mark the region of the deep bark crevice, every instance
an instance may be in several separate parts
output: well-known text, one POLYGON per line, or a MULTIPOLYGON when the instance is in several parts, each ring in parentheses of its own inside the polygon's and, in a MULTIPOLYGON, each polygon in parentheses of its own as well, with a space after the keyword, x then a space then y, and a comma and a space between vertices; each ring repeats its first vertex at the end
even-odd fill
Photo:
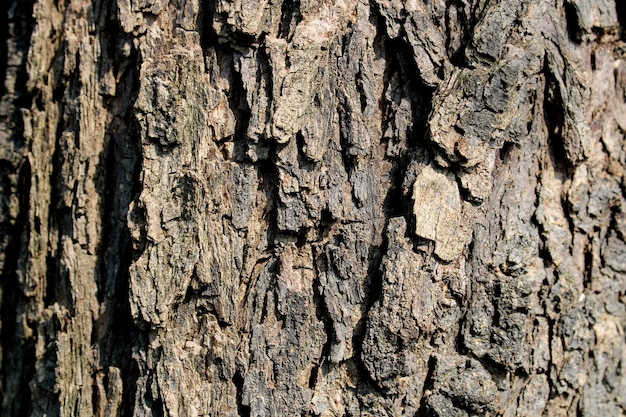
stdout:
POLYGON ((216 48, 217 59, 221 67, 226 68, 225 76, 229 78, 230 88, 228 98, 230 108, 235 115, 235 131, 233 139, 234 145, 233 160, 241 163, 246 161, 250 158, 247 155, 249 147, 247 133, 251 112, 245 97, 245 88, 241 76, 235 67, 236 53, 225 48, 216 48))
MULTIPOLYGON (((423 392, 425 393, 432 390, 434 387, 434 379, 433 377, 435 372, 437 361, 436 357, 432 356, 428 360, 426 376, 424 380, 424 387, 423 392)), ((420 401, 420 405, 418 410, 415 417, 429 417, 434 416, 427 404, 428 395, 423 395, 420 401)))
POLYGON ((286 233, 278 229, 278 210, 281 204, 279 196, 279 186, 280 182, 279 178, 278 169, 275 163, 276 159, 276 151, 274 146, 270 146, 269 159, 259 161, 258 166, 259 177, 261 178, 261 190, 267 195, 267 202, 264 208, 264 213, 267 224, 267 234, 268 250, 275 250, 279 235, 286 233))
POLYGON ((236 398, 238 415, 242 417, 250 417, 251 413, 250 407, 244 404, 242 399, 243 395, 243 391, 244 379, 239 371, 236 371, 233 377, 233 382, 236 388, 237 395, 236 398))
MULTIPOLYGON (((315 267, 315 278, 313 284, 314 297, 313 300, 316 306, 316 318, 322 322, 324 326, 324 331, 326 335, 326 340, 323 346, 321 356, 316 369, 325 364, 330 356, 332 344, 336 342, 334 338, 335 333, 332 320, 323 294, 323 288, 320 282, 320 273, 326 273, 328 269, 328 261, 325 254, 322 252, 318 253, 315 250, 314 255, 316 264, 315 267)), ((315 372, 317 376, 317 370, 315 372)))
POLYGON ((278 37, 286 39, 287 41, 291 41, 296 27, 302 20, 302 15, 300 11, 300 0, 283 0, 281 7, 281 19, 278 33, 278 37))
POLYGON ((30 98, 26 91, 26 82, 28 78, 26 66, 26 53, 30 47, 32 32, 36 23, 33 17, 34 0, 18 0, 5 2, 2 8, 4 17, 6 15, 6 25, 2 26, 5 31, 6 36, 0 36, 1 42, 6 51, 7 60, 2 60, 4 67, 0 68, 0 77, 2 92, 0 96, 1 99, 6 92, 5 87, 9 59, 9 41, 16 50, 23 53, 23 60, 20 64, 15 73, 16 77, 15 88, 15 108, 29 108, 30 98), (8 31, 13 28, 12 34, 8 31), (11 29, 8 24, 13 24, 11 29))
POLYGON ((564 107, 557 83, 546 63, 545 69, 546 74, 543 109, 543 115, 548 133, 548 156, 551 160, 556 172, 567 174, 571 169, 571 165, 569 162, 564 142, 563 133, 565 120, 564 111, 564 107))
POLYGON ((5 1, 1 7, 0 5, 0 40, 2 40, 0 43, 0 99, 7 93, 5 82, 7 73, 8 51, 8 47, 7 42, 9 38, 9 9, 12 5, 11 1, 5 1))
POLYGON ((1 303, 2 309, 0 313, 2 327, 0 331, 0 337, 2 357, 2 379, 1 392, 3 412, 10 416, 17 416, 26 415, 30 407, 30 399, 31 393, 30 382, 35 373, 35 348, 33 338, 22 339, 24 329, 19 329, 20 325, 29 326, 34 323, 27 323, 26 314, 24 306, 28 301, 21 286, 19 272, 23 268, 20 264, 24 262, 28 239, 27 231, 32 172, 29 161, 25 160, 20 170, 18 183, 19 197, 19 214, 9 232, 9 243, 6 253, 6 262, 2 272, 1 303))
POLYGON ((579 43, 582 41, 583 32, 579 22, 578 11, 575 5, 570 1, 564 1, 564 9, 567 32, 569 37, 572 42, 579 43))
POLYGON ((153 374, 148 377, 148 381, 147 386, 149 387, 144 396, 146 404, 149 406, 150 412, 152 417, 166 417, 166 411, 160 391, 156 392, 151 391, 154 388, 159 389, 156 383, 152 380, 157 376, 153 374))
POLYGON ((471 30, 475 25, 475 19, 472 13, 467 17, 461 10, 466 6, 461 0, 449 0, 446 7, 445 22, 447 31, 446 44, 446 48, 451 64, 460 68, 468 66, 465 52, 468 45, 471 40, 471 30), (451 15, 453 7, 457 9, 456 14, 459 26, 453 28, 451 15), (459 45, 454 51, 452 47, 452 34, 459 37, 459 45))
MULTIPOLYGON (((64 278, 63 270, 60 265, 59 259, 62 254, 61 252, 63 235, 72 236, 72 209, 63 204, 62 194, 71 192, 64 183, 67 180, 63 178, 63 165, 67 158, 67 145, 63 139, 66 128, 60 115, 57 125, 54 148, 52 156, 52 168, 50 176, 50 186, 49 223, 48 227, 50 231, 56 234, 56 246, 51 245, 47 263, 49 267, 46 271, 46 288, 44 302, 49 306, 56 302, 65 307, 70 308, 67 291, 69 290, 67 282, 64 278)), ((64 114, 66 105, 59 101, 59 115, 64 114)), ((65 83, 59 83, 57 89, 64 90, 65 83)))
MULTIPOLYGON (((138 70, 135 66, 138 54, 133 46, 123 55, 118 49, 118 45, 130 43, 127 35, 123 33, 117 21, 107 14, 104 18, 104 31, 98 38, 103 54, 101 61, 112 63, 110 68, 100 67, 101 76, 111 70, 116 77, 115 90, 116 94, 105 101, 110 116, 105 127, 104 148, 100 156, 98 170, 101 174, 101 224, 100 245, 103 255, 97 264, 97 269, 94 273, 98 290, 97 294, 102 314, 94 324, 93 335, 99 354, 99 362, 95 365, 104 372, 107 379, 109 366, 120 370, 123 389, 119 409, 120 416, 134 415, 134 406, 139 374, 139 369, 133 357, 133 350, 139 330, 132 317, 129 299, 129 267, 141 254, 142 248, 138 251, 133 251, 131 235, 127 221, 129 206, 141 191, 141 147, 138 123, 132 111, 139 86, 138 70)), ((115 3, 111 1, 107 10, 113 10, 115 3)))
POLYGON ((615 0, 616 8, 618 19, 620 26, 619 33, 622 41, 626 41, 626 3, 619 0, 615 0))

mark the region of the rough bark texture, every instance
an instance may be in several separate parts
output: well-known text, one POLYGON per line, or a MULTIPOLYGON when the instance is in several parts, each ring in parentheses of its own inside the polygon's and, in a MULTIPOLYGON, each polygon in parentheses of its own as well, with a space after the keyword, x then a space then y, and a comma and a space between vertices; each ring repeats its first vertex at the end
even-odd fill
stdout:
POLYGON ((624 181, 626 116, 626 7, 622 0, 47 0, 7 0, 2 4, 0 136, 1 412, 3 416, 466 416, 618 416, 626 413, 626 185, 624 181))

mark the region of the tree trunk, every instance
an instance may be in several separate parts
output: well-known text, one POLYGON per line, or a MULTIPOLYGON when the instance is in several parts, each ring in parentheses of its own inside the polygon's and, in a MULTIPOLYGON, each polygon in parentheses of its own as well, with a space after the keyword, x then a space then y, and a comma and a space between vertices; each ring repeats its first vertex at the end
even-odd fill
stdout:
POLYGON ((617 416, 626 414, 626 184, 624 180, 626 115, 626 6, 622 0, 281 0, 6 0, 2 7, 0 139, 1 415, 16 416, 617 416))

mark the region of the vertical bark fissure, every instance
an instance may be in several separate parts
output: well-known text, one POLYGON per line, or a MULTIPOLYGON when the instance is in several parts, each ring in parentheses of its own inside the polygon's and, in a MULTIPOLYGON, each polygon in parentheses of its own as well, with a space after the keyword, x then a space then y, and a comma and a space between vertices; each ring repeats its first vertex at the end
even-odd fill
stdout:
POLYGON ((19 204, 19 214, 9 233, 9 242, 6 261, 2 273, 2 326, 0 337, 2 344, 2 406, 3 412, 10 416, 24 415, 30 412, 30 399, 31 391, 29 385, 30 380, 35 373, 34 348, 33 340, 24 339, 24 330, 20 326, 27 326, 24 304, 26 298, 19 283, 19 268, 27 255, 23 253, 25 246, 25 236, 27 229, 31 172, 29 162, 25 160, 21 168, 17 186, 20 191, 19 204))

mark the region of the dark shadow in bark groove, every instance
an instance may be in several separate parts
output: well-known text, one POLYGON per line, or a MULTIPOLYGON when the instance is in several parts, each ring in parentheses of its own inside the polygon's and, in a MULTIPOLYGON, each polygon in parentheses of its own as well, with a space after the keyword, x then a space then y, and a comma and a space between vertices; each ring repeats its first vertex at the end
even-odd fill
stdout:
MULTIPOLYGON (((3 4, 1 13, 3 17, 2 28, 0 34, 0 41, 2 48, 0 58, 0 79, 1 83, 0 98, 6 93, 5 84, 8 66, 8 40, 10 35, 14 36, 10 39, 15 42, 15 46, 17 50, 23 52, 23 59, 17 72, 17 78, 15 84, 16 90, 14 94, 18 100, 21 98, 29 102, 30 98, 26 94, 26 83, 28 75, 24 64, 27 57, 26 53, 30 46, 31 35, 35 25, 33 17, 33 12, 34 0, 16 0, 12 2, 10 0, 6 0, 3 4), (13 23, 13 34, 9 33, 9 22, 13 23)), ((16 107, 30 108, 27 103, 19 102, 15 102, 16 107)))
POLYGON ((244 379, 241 374, 240 371, 236 371, 233 377, 233 382, 236 388, 236 399, 238 415, 242 417, 250 417, 251 410, 249 406, 245 405, 242 398, 243 392, 244 379))
POLYGON ((1 7, 0 14, 0 85, 0 98, 3 97, 7 90, 5 84, 7 70, 8 52, 8 47, 7 43, 9 36, 9 22, 8 17, 9 9, 12 3, 6 0, 1 7))
MULTIPOLYGON (((426 134, 428 130, 428 117, 432 107, 433 89, 427 86, 419 76, 419 71, 412 57, 409 45, 402 38, 390 39, 386 38, 383 43, 385 51, 392 51, 388 57, 385 72, 385 91, 388 87, 390 81, 396 73, 400 78, 398 85, 402 86, 396 104, 399 105, 400 98, 406 98, 411 101, 412 117, 412 124, 406 131, 406 148, 400 155, 388 158, 393 161, 393 166, 390 171, 391 184, 384 201, 383 209, 388 222, 388 218, 401 216, 405 217, 407 225, 406 237, 414 241, 414 237, 409 233, 414 227, 414 222, 411 204, 411 196, 405 194, 407 175, 411 163, 416 160, 426 163, 430 163, 431 157, 426 134)), ((394 115, 389 115, 385 118, 393 120, 394 115)), ((378 34, 382 33, 383 28, 378 28, 378 34)), ((390 107, 390 103, 386 103, 386 108, 390 107)))
MULTIPOLYGON (((255 36, 246 33, 238 31, 225 20, 225 16, 216 12, 217 0, 208 0, 204 1, 200 1, 198 6, 199 8, 196 24, 196 30, 200 36, 200 42, 206 59, 206 53, 209 48, 214 48, 217 50, 222 47, 227 43, 235 49, 246 48, 256 42, 255 36), (213 23, 217 21, 221 21, 223 27, 221 33, 215 32, 213 23), (229 42, 221 42, 226 40, 229 42)), ((144 15, 149 14, 144 12, 144 15)))
POLYGON ((217 35, 213 29, 213 24, 216 6, 217 1, 213 0, 207 1, 200 1, 198 6, 199 6, 196 29, 200 36, 200 41, 206 62, 207 57, 206 52, 209 48, 216 47, 218 43, 217 39, 217 35))
POLYGON ((299 168, 308 172, 314 172, 318 167, 315 161, 311 160, 306 154, 305 150, 305 141, 301 131, 298 131, 296 135, 296 140, 298 151, 297 159, 299 168))
POLYGON ((552 160, 556 174, 568 176, 573 167, 567 157, 563 136, 563 132, 565 121, 564 117, 565 108, 558 85, 550 70, 547 61, 544 66, 544 70, 546 75, 543 109, 544 113, 543 117, 545 121, 548 132, 548 138, 549 156, 552 160))
POLYGON ((6 253, 6 261, 2 274, 1 288, 2 300, 0 315, 2 326, 0 332, 0 342, 2 346, 2 384, 1 388, 2 408, 2 415, 13 416, 29 416, 31 400, 30 382, 35 373, 35 352, 34 339, 20 339, 20 332, 18 328, 18 323, 24 313, 24 305, 27 301, 19 282, 18 273, 22 266, 20 261, 25 254, 23 252, 27 247, 28 236, 25 235, 30 207, 29 201, 31 185, 31 169, 29 161, 25 160, 20 170, 18 185, 19 195, 19 213, 14 225, 9 231, 9 243, 6 253))
POLYGON ((107 173, 106 188, 117 190, 104 201, 102 237, 104 257, 99 266, 100 270, 95 272, 94 276, 100 275, 102 282, 99 288, 103 313, 95 324, 93 336, 100 352, 99 368, 105 370, 110 366, 120 369, 124 388, 122 392, 121 416, 133 416, 134 400, 137 380, 139 376, 137 366, 132 357, 133 336, 139 329, 134 326, 131 313, 128 293, 129 283, 129 268, 133 260, 130 233, 125 219, 128 207, 133 196, 127 185, 128 178, 134 178, 134 165, 127 166, 120 160, 121 156, 116 144, 111 140, 109 154, 106 169, 107 173), (127 171, 123 172, 116 171, 118 168, 127 171))
MULTIPOLYGON (((381 265, 384 255, 387 251, 388 243, 386 235, 387 226, 389 222, 389 218, 386 218, 383 230, 383 238, 380 246, 369 245, 367 278, 366 281, 368 283, 366 303, 366 307, 365 311, 368 312, 380 297, 382 293, 382 288, 383 274, 381 269, 381 265)), ((360 329, 358 325, 356 329, 360 329)), ((360 343, 356 344, 360 346, 360 343)))
POLYGON ((619 25, 620 23, 620 36, 622 40, 626 40, 626 2, 622 0, 615 0, 616 5, 616 9, 619 25))
POLYGON ((278 208, 280 203, 278 187, 280 183, 278 169, 275 164, 276 156, 275 147, 270 148, 270 160, 260 161, 258 166, 259 177, 262 182, 261 187, 262 191, 266 194, 267 202, 264 211, 267 224, 267 234, 268 250, 275 250, 276 240, 280 232, 278 229, 278 208))
MULTIPOLYGON (((352 124, 350 118, 352 111, 349 100, 341 90, 337 89, 335 93, 341 103, 337 110, 339 118, 339 124, 340 154, 343 166, 350 182, 352 182, 352 173, 356 168, 357 162, 357 158, 352 150, 352 146, 350 142, 348 132, 352 133, 352 124)), ((356 201, 355 204, 358 208, 359 205, 356 201)), ((354 201, 354 195, 352 197, 354 201)))
MULTIPOLYGON (((98 39, 104 60, 113 61, 113 68, 118 80, 115 89, 117 95, 104 102, 112 116, 105 127, 105 143, 97 168, 100 178, 97 182, 101 198, 101 220, 100 249, 102 253, 94 272, 97 286, 97 293, 102 313, 94 324, 92 339, 99 352, 99 362, 95 365, 107 375, 109 366, 120 370, 123 388, 120 409, 121 416, 133 416, 139 370, 132 354, 133 346, 137 346, 140 329, 134 325, 130 309, 129 290, 129 268, 132 262, 140 257, 146 246, 141 246, 133 250, 131 236, 127 220, 130 204, 141 191, 141 149, 138 123, 131 111, 139 85, 138 72, 134 66, 137 61, 137 52, 133 47, 129 56, 121 56, 117 46, 126 40, 117 20, 106 17, 105 26, 98 39)), ((114 10, 115 1, 111 1, 108 10, 114 10)), ((97 399, 106 404, 107 398, 97 399)))
POLYGON ((448 2, 445 18, 445 22, 447 30, 447 36, 445 45, 448 52, 448 56, 451 64, 457 67, 467 67, 469 63, 467 61, 465 52, 468 44, 471 40, 471 29, 475 27, 476 23, 473 15, 465 16, 462 11, 465 5, 459 0, 453 0, 448 2), (460 44, 456 50, 452 50, 452 39, 451 35, 453 31, 460 32, 460 44), (454 7, 457 10, 456 15, 458 20, 459 26, 455 28, 451 27, 452 24, 451 11, 454 7))
MULTIPOLYGON (((50 306, 56 302, 60 305, 69 308, 73 315, 73 306, 70 305, 71 295, 71 289, 67 280, 64 280, 59 260, 62 255, 61 251, 63 235, 72 235, 72 215, 71 208, 66 206, 62 205, 61 194, 64 186, 62 176, 64 159, 64 155, 68 154, 65 147, 62 142, 61 138, 63 135, 64 125, 60 120, 57 128, 55 150, 52 159, 52 172, 50 178, 51 190, 50 194, 49 219, 49 229, 52 233, 56 233, 59 244, 52 256, 49 255, 47 260, 46 281, 46 288, 44 301, 46 306, 50 306)), ((64 106, 60 106, 60 114, 62 114, 64 106)))
MULTIPOLYGON (((322 322, 324 326, 324 331, 326 335, 326 341, 322 349, 320 363, 315 368, 315 374, 317 375, 319 367, 323 365, 330 356, 331 348, 336 339, 334 337, 335 333, 331 317, 321 290, 322 288, 319 277, 321 272, 326 272, 328 269, 328 260, 326 254, 322 251, 319 253, 314 253, 315 265, 315 277, 313 283, 314 302, 316 309, 316 318, 322 322)), ((311 380, 309 384, 311 386, 311 380)))
MULTIPOLYGON (((426 376, 424 380, 424 385, 423 392, 425 392, 433 389, 434 385, 433 377, 436 366, 436 357, 431 356, 428 361, 427 368, 428 368, 426 376)), ((414 417, 430 417, 432 414, 428 408, 426 401, 428 396, 423 395, 421 399, 419 408, 414 417)))
POLYGON ((278 37, 283 38, 290 42, 297 26, 302 20, 303 17, 300 11, 300 0, 283 0, 281 8, 281 20, 279 28, 278 37))
POLYGON ((368 320, 368 313, 379 299, 382 294, 383 274, 381 269, 381 265, 384 255, 387 251, 388 241, 387 242, 386 232, 389 221, 388 217, 383 228, 383 239, 380 246, 370 246, 369 253, 367 276, 366 284, 367 282, 365 305, 365 310, 363 315, 355 327, 352 339, 353 348, 356 367, 360 380, 365 381, 369 387, 368 391, 375 391, 380 392, 381 388, 375 380, 371 378, 369 373, 362 359, 363 351, 363 344, 367 330, 368 320))
MULTIPOLYGON (((267 97, 271 103, 274 85, 273 87, 272 67, 269 55, 266 48, 259 48, 257 51, 258 62, 257 67, 256 81, 258 86, 265 86, 264 90, 267 97)), ((265 122, 271 122, 272 106, 268 105, 265 111, 265 122)), ((262 35, 262 40, 265 44, 265 35, 262 35)), ((243 98, 245 101, 245 91, 244 93, 243 98)), ((260 144, 256 145, 260 147, 260 144)))
POLYGON ((509 159, 510 153, 515 145, 513 142, 505 141, 507 142, 504 142, 498 154, 500 162, 504 164, 508 163, 509 159))
MULTIPOLYGON (((28 248, 28 238, 27 234, 32 172, 28 159, 16 158, 12 161, 0 161, 0 176, 2 195, 0 238, 5 250, 4 264, 0 278, 0 316, 1 320, 0 339, 1 380, 0 387, 0 414, 10 417, 28 415, 32 410, 32 395, 30 383, 35 374, 35 341, 37 337, 34 323, 27 323, 24 316, 29 302, 19 282, 20 273, 25 279, 24 263, 28 248), (10 200, 3 199, 11 194, 14 186, 17 191, 18 213, 14 219, 10 217, 10 200), (21 322, 35 332, 29 338, 20 327, 21 322)), ((30 109, 34 95, 29 94, 26 87, 28 75, 25 64, 30 43, 31 35, 34 28, 33 9, 34 1, 30 0, 3 2, 0 13, 0 96, 8 111, 1 121, 13 134, 5 139, 16 153, 21 151, 26 143, 23 120, 17 108, 30 109), (17 68, 8 67, 10 45, 23 54, 17 68), (6 97, 5 83, 9 71, 15 75, 13 97, 6 97)))
POLYGON ((567 31, 569 39, 573 42, 579 44, 582 39, 582 29, 580 25, 578 13, 575 6, 571 2, 566 0, 564 3, 564 8, 566 24, 567 31))
POLYGON ((158 384, 154 380, 156 377, 153 372, 147 379, 147 388, 144 394, 144 399, 147 406, 149 406, 152 416, 153 417, 165 417, 163 400, 162 399, 160 392, 153 392, 152 388, 156 387, 158 391, 158 384))
POLYGON ((223 70, 222 76, 229 80, 230 88, 228 95, 229 107, 233 111, 235 118, 234 148, 232 157, 234 161, 241 163, 249 159, 247 156, 249 146, 247 138, 247 131, 251 115, 251 111, 247 103, 245 90, 241 74, 238 73, 235 67, 236 52, 231 51, 226 48, 216 48, 217 61, 223 70))
MULTIPOLYGON (((12 194, 13 182, 12 175, 16 170, 11 162, 0 160, 0 246, 0 250, 5 251, 6 249, 11 247, 11 238, 14 233, 13 228, 12 219, 9 215, 11 208, 11 199, 8 197, 12 194)), ((0 299, 0 308, 2 305, 0 299)), ((2 285, 0 281, 0 289, 2 285)))

